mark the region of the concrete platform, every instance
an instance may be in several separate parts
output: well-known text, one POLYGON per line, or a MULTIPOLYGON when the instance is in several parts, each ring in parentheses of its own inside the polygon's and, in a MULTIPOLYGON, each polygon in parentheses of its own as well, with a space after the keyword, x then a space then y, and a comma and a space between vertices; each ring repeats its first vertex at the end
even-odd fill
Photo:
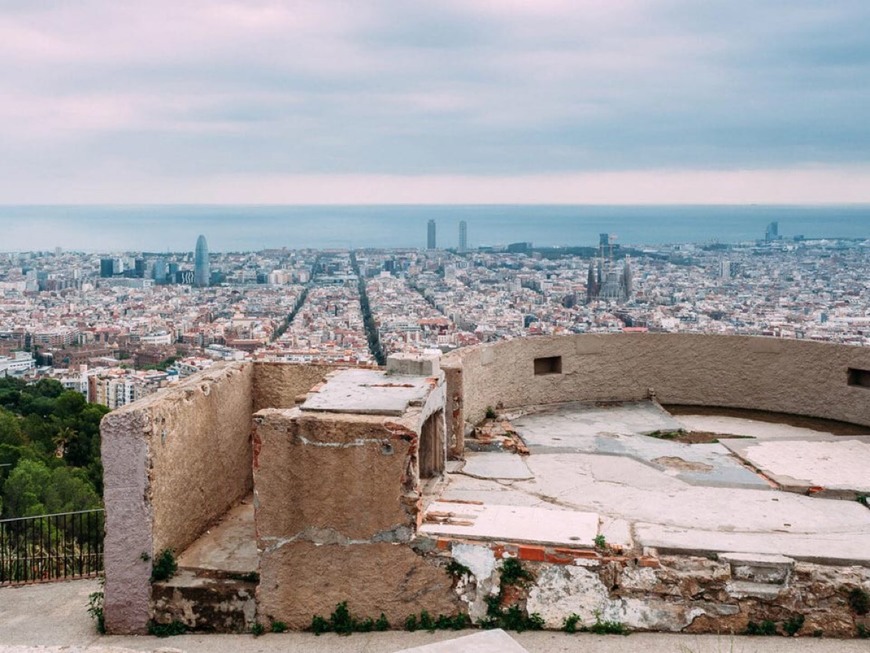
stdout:
POLYGON ((601 406, 584 403, 566 403, 544 408, 512 420, 512 424, 522 435, 528 447, 541 447, 556 448, 577 446, 578 441, 591 437, 626 435, 642 435, 660 431, 671 431, 683 428, 682 424, 658 405, 651 402, 627 402, 601 406))
POLYGON ((521 417, 511 422, 533 454, 584 453, 630 457, 687 483, 706 486, 765 489, 770 486, 763 478, 749 470, 720 445, 692 445, 650 437, 646 434, 658 431, 671 431, 683 429, 683 425, 652 402, 636 402, 601 407, 584 404, 565 404, 521 417))
POLYGON ((577 548, 594 548, 594 539, 599 533, 599 516, 595 513, 557 511, 548 509, 492 504, 470 504, 445 501, 438 501, 431 504, 426 511, 420 532, 428 535, 461 537, 465 539, 525 543, 535 543, 577 548))
POLYGON ((321 386, 319 390, 311 394, 301 406, 300 410, 358 414, 402 415, 410 405, 421 404, 434 387, 427 377, 389 375, 384 372, 364 369, 352 369, 337 372, 329 376, 327 383, 321 386))
POLYGON ((429 644, 404 650, 398 653, 528 653, 526 649, 519 644, 502 629, 480 632, 460 637, 447 641, 429 644))
POLYGON ((722 443, 736 455, 760 471, 784 490, 804 494, 808 492, 820 493, 847 498, 870 494, 870 437, 850 436, 817 436, 804 436, 800 439, 780 439, 764 441, 742 440, 727 440, 722 443))
MULTIPOLYGON (((617 524, 619 533, 633 533, 634 538, 605 535, 608 542, 624 539, 639 545, 674 552, 716 554, 729 552, 784 555, 799 560, 870 566, 870 511, 859 503, 779 491, 761 476, 746 468, 728 447, 793 446, 795 441, 728 440, 725 444, 693 445, 657 440, 636 432, 657 429, 670 422, 660 417, 661 408, 639 405, 592 407, 569 404, 520 417, 511 422, 530 445, 532 452, 524 461, 534 478, 517 480, 476 478, 452 473, 439 499, 557 511, 599 514, 602 525, 617 524), (711 469, 681 469, 683 463, 709 465, 711 469), (639 418, 649 414, 652 428, 644 428, 639 418)), ((844 464, 852 481, 868 481, 866 461, 853 467, 844 464)), ((834 436, 816 433, 811 437, 843 444, 856 436, 834 436)), ((806 458, 806 465, 811 472, 814 462, 806 458)))
POLYGON ((220 523, 205 533, 177 558, 179 568, 240 573, 256 572, 258 566, 258 555, 256 544, 253 503, 251 497, 245 502, 235 507, 226 514, 220 523))
POLYGON ((493 453, 487 452, 466 452, 464 465, 456 472, 478 478, 491 479, 520 480, 529 480, 533 477, 522 456, 506 452, 493 453))

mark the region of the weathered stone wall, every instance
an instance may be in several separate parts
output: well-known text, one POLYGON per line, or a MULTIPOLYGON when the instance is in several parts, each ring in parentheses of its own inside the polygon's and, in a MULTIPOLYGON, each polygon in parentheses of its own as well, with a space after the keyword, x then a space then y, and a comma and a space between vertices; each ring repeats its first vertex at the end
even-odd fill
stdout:
POLYGON ((745 633, 753 622, 757 627, 768 621, 783 635, 791 628, 801 636, 856 637, 860 627, 870 628, 870 615, 857 614, 848 597, 856 589, 870 590, 870 568, 851 566, 839 567, 800 562, 780 556, 762 556, 750 554, 723 554, 716 558, 689 556, 614 556, 593 551, 557 549, 551 552, 540 547, 454 541, 433 545, 434 555, 448 555, 469 570, 455 588, 474 622, 488 618, 487 597, 500 596, 502 610, 516 604, 526 615, 539 614, 548 629, 561 629, 570 615, 579 617, 578 628, 604 622, 630 630, 700 633, 745 633), (507 585, 500 576, 506 556, 519 558, 521 567, 531 578, 516 585, 507 585))
POLYGON ((252 486, 250 434, 251 430, 253 365, 233 362, 193 376, 176 386, 106 415, 101 425, 107 528, 105 547, 106 584, 105 593, 106 625, 111 633, 145 632, 149 615, 151 560, 164 548, 180 553, 229 508, 249 493, 252 486))
POLYGON ((256 531, 260 556, 260 582, 257 595, 259 620, 280 620, 297 629, 308 627, 314 614, 328 617, 339 603, 345 601, 357 617, 377 619, 382 611, 393 624, 400 624, 409 614, 427 610, 434 614, 455 614, 459 604, 451 589, 451 579, 440 562, 417 554, 409 546, 418 525, 422 498, 418 456, 422 428, 428 417, 442 421, 436 430, 443 432, 444 383, 436 384, 422 405, 409 407, 402 416, 309 412, 299 409, 263 409, 254 415, 254 466, 256 531))
POLYGON ((402 503, 403 493, 414 488, 403 488, 402 483, 418 435, 405 425, 379 416, 320 414, 315 418, 304 414, 298 409, 265 409, 255 414, 254 448, 255 510, 258 536, 265 549, 286 539, 313 538, 317 541, 357 541, 378 538, 408 540, 416 523, 416 513, 402 503))
POLYGON ((254 362, 254 412, 266 408, 293 408, 296 404, 296 398, 306 393, 315 385, 323 381, 327 374, 340 368, 333 365, 304 365, 292 363, 276 362, 254 362))
POLYGON ((867 348, 793 340, 755 337, 684 334, 612 334, 525 338, 457 350, 442 362, 446 370, 462 365, 462 407, 464 419, 473 423, 483 419, 487 406, 513 408, 528 405, 573 401, 635 400, 648 397, 651 389, 660 403, 757 409, 839 420, 870 426, 870 389, 847 385, 847 368, 870 369, 870 352, 867 348), (562 356, 562 373, 534 375, 534 358, 562 356))

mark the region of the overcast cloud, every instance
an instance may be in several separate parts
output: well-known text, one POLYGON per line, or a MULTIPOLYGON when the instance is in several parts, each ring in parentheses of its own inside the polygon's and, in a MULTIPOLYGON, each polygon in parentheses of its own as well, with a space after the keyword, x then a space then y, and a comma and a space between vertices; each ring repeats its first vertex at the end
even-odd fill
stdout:
POLYGON ((0 1, 0 203, 109 202, 621 202, 870 202, 870 3, 865 0, 416 0, 277 2, 62 0, 0 1))

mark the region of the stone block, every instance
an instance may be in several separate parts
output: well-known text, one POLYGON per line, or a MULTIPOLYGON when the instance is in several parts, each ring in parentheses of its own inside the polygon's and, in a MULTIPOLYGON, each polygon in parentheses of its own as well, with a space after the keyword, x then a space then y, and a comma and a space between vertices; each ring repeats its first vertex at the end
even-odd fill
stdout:
POLYGON ((397 353, 389 356, 387 360, 387 373, 400 375, 421 376, 428 377, 438 375, 440 371, 440 354, 434 353, 417 354, 405 353, 397 353))
POLYGON ((319 546, 306 542, 295 542, 262 554, 258 592, 258 614, 261 620, 271 619, 286 622, 293 630, 310 627, 313 614, 328 618, 339 602, 347 601, 351 614, 360 619, 377 619, 382 611, 394 627, 400 626, 407 616, 426 610, 435 617, 440 614, 451 615, 460 612, 461 605, 452 588, 452 577, 430 559, 416 554, 407 545, 385 544, 325 545, 319 546))
POLYGON ((257 501, 256 517, 257 531, 263 547, 272 539, 283 539, 301 536, 311 539, 326 538, 335 541, 368 539, 398 528, 414 528, 417 517, 402 504, 403 484, 413 441, 391 431, 377 418, 358 418, 355 422, 342 415, 334 420, 300 417, 298 410, 264 410, 255 417, 255 445, 258 451, 254 475, 257 501))

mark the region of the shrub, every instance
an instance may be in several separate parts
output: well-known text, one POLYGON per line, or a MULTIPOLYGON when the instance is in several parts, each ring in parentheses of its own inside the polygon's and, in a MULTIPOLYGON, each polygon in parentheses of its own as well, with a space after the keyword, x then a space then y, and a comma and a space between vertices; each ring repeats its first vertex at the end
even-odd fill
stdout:
POLYGON ((564 619, 562 630, 567 633, 573 633, 577 632, 577 627, 581 617, 575 613, 573 613, 564 619))
POLYGON ((154 560, 152 570, 151 578, 152 582, 164 581, 170 579, 177 572, 177 562, 171 549, 163 549, 154 560))

